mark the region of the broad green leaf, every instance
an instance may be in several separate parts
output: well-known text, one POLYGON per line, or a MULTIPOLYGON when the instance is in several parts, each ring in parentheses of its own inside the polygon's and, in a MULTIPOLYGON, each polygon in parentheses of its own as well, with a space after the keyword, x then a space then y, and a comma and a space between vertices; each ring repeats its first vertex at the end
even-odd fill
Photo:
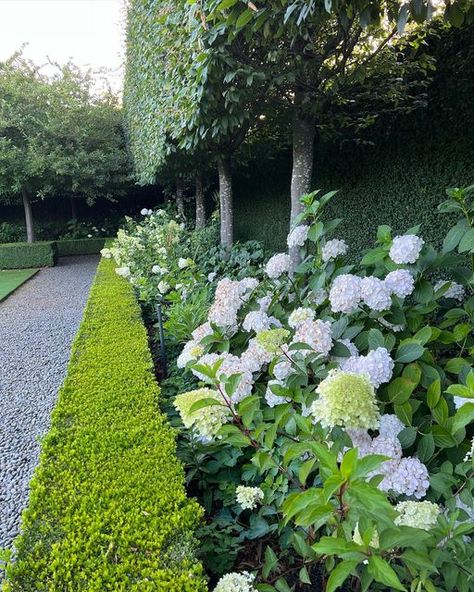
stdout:
POLYGON ((396 573, 390 565, 390 564, 380 557, 376 555, 374 555, 368 558, 368 570, 377 582, 384 584, 393 590, 399 590, 403 592, 406 592, 406 588, 401 583, 396 573))
POLYGON ((422 356, 425 350, 420 344, 413 342, 402 344, 398 347, 395 358, 395 362, 400 363, 407 363, 412 362, 416 360, 422 356))
POLYGON ((340 563, 332 570, 330 575, 326 584, 326 592, 333 592, 337 590, 355 570, 360 561, 357 560, 345 560, 340 563))

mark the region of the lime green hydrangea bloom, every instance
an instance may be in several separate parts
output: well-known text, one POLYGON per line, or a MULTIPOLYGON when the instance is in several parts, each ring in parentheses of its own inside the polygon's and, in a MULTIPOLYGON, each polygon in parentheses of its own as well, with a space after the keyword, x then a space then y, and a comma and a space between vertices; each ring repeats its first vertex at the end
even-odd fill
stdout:
POLYGON ((325 427, 343 426, 347 428, 370 429, 376 429, 379 424, 379 414, 373 385, 365 375, 360 375, 339 370, 332 370, 325 380, 321 382, 316 390, 320 397, 311 406, 311 414, 325 427))
POLYGON ((397 504, 395 508, 399 513, 399 515, 395 520, 395 524, 408 526, 425 530, 429 530, 436 526, 438 517, 440 513, 440 508, 438 505, 428 501, 405 501, 397 504))
POLYGON ((175 398, 174 405, 180 414, 183 423, 186 428, 194 427, 200 435, 206 440, 210 440, 216 435, 219 430, 227 421, 229 417, 229 410, 223 403, 222 398, 217 392, 209 388, 202 388, 180 394, 175 398), (216 399, 216 405, 208 405, 193 411, 191 411, 194 404, 205 399, 216 399))
POLYGON ((259 332, 256 337, 257 343, 266 351, 270 353, 277 353, 281 347, 286 341, 290 334, 288 330, 284 329, 270 329, 268 330, 264 330, 259 332))

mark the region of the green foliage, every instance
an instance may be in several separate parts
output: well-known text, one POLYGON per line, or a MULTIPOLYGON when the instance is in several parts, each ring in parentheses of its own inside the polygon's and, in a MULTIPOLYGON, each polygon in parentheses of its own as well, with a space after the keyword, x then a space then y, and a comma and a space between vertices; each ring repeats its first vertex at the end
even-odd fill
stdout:
POLYGON ((159 393, 152 371, 152 362, 147 343, 147 337, 131 287, 115 274, 112 262, 103 260, 100 264, 80 330, 76 338, 66 380, 53 413, 52 428, 43 441, 40 463, 32 481, 29 505, 23 516, 22 534, 16 541, 15 561, 6 567, 7 579, 3 589, 10 592, 62 592, 66 590, 96 592, 124 590, 137 591, 204 592, 206 588, 199 563, 194 558, 195 543, 193 533, 199 521, 200 510, 196 502, 186 499, 182 468, 176 457, 174 434, 157 408, 159 393))
POLYGON ((45 242, 27 243, 22 243, 0 244, 0 269, 19 269, 37 267, 50 267, 56 265, 57 253, 56 242, 45 242))
POLYGON ((56 241, 57 251, 58 256, 68 256, 81 255, 98 254, 104 246, 106 239, 104 238, 85 238, 83 239, 67 239, 56 241))

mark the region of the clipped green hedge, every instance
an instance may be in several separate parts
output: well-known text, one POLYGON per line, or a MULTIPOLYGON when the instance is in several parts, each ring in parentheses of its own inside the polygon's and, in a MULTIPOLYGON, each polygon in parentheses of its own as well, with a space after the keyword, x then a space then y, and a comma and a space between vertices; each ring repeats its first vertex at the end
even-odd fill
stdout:
POLYGON ((86 238, 84 239, 65 239, 56 241, 58 256, 72 256, 79 255, 98 254, 105 244, 106 238, 86 238))
POLYGON ((201 566, 194 556, 194 529, 200 519, 201 511, 196 501, 186 498, 183 469, 176 457, 175 435, 158 408, 159 389, 154 379, 146 332, 130 285, 115 274, 113 261, 101 260, 83 320, 74 344, 67 377, 52 417, 52 428, 44 440, 39 465, 32 480, 29 504, 23 516, 22 533, 16 540, 16 560, 7 566, 7 578, 4 589, 10 592, 103 592, 107 591, 150 592, 203 592, 206 588, 201 566))
POLYGON ((55 266, 57 259, 57 250, 56 245, 53 241, 45 242, 26 243, 16 243, 0 244, 0 269, 17 269, 55 266))

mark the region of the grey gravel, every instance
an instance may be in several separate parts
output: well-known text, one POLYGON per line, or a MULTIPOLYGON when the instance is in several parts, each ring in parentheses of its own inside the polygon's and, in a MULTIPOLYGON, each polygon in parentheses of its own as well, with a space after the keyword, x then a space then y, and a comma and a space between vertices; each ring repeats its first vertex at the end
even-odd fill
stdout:
POLYGON ((38 460, 41 438, 49 429, 51 412, 54 406, 58 390, 64 380, 72 342, 81 320, 98 261, 98 256, 63 257, 55 268, 41 270, 0 305, 0 547, 10 547, 19 530, 21 512, 27 504, 30 480, 38 460))

